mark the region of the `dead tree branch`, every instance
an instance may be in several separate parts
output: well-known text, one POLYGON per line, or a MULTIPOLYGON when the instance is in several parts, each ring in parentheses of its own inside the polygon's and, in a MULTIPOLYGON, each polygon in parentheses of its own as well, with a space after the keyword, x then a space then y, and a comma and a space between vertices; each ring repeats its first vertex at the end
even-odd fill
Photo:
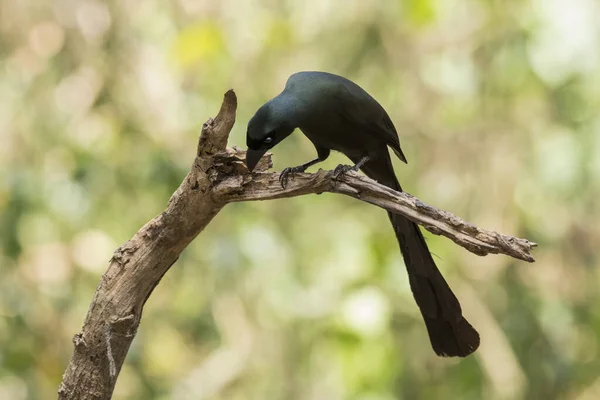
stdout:
POLYGON ((278 181, 279 174, 265 172, 271 165, 270 155, 265 156, 256 168, 256 173, 249 174, 244 164, 245 154, 242 150, 226 148, 227 139, 235 121, 237 102, 234 92, 230 90, 225 95, 221 109, 216 117, 203 125, 195 160, 190 171, 170 199, 166 209, 140 229, 132 238, 115 251, 109 267, 99 283, 81 331, 73 337, 74 351, 58 391, 59 399, 110 399, 120 370, 140 323, 144 304, 163 276, 176 261, 181 253, 227 203, 244 201, 265 200, 327 192, 344 194, 406 216, 435 234, 446 236, 461 246, 478 255, 497 253, 532 262, 531 250, 537 245, 533 242, 481 229, 446 211, 437 209, 406 193, 399 193, 356 173, 349 173, 335 180, 332 172, 320 170, 314 174, 296 174, 283 190, 278 181))

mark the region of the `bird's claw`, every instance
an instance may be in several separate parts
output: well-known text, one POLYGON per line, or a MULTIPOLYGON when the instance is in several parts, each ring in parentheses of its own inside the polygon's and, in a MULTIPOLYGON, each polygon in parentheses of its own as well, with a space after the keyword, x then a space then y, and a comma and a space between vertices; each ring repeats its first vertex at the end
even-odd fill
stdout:
POLYGON ((358 170, 354 167, 356 166, 347 165, 339 164, 334 170, 333 176, 334 180, 339 178, 345 174, 350 171, 354 171, 358 170))
POLYGON ((301 166, 297 166, 299 167, 288 167, 284 169, 281 173, 279 177, 279 181, 283 189, 285 189, 287 185, 290 175, 293 177, 294 174, 304 172, 305 169, 301 166))

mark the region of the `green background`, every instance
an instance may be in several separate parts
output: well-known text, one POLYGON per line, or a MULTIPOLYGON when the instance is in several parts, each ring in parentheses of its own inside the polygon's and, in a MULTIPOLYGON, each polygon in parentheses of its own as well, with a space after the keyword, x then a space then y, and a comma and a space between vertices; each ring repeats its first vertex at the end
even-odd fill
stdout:
MULTIPOLYGON (((117 383, 115 399, 371 399, 600 399, 598 246, 600 238, 600 4, 592 0, 554 0, 270 1, 2 0, 0 8, 0 399, 53 399, 90 300, 114 250, 163 209, 191 165, 201 124, 217 112, 224 91, 234 87, 239 99, 238 120, 229 144, 244 147, 246 122, 263 102, 279 93, 290 73, 302 70, 323 70, 341 74, 360 84, 385 106, 397 127, 409 164, 395 163, 398 177, 408 192, 480 226, 539 242, 534 265, 503 256, 476 257, 444 238, 426 235, 438 264, 463 304, 465 315, 483 336, 480 349, 466 360, 436 358, 410 291, 402 259, 384 211, 361 202, 330 194, 265 202, 228 205, 186 250, 146 303, 144 318, 117 383)), ((314 148, 299 132, 273 150, 276 171, 314 158, 314 148)), ((346 159, 337 153, 321 167, 332 168, 346 159)))

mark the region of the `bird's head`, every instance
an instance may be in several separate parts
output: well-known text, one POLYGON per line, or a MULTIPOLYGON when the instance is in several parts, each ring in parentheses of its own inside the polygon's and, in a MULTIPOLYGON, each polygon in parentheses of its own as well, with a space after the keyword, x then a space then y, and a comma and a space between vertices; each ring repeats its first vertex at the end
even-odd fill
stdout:
POLYGON ((260 159, 265 153, 292 133, 295 128, 293 121, 293 108, 287 107, 288 103, 279 96, 271 100, 259 108, 253 117, 249 120, 247 131, 247 144, 248 148, 246 158, 246 164, 249 170, 252 171, 260 159))

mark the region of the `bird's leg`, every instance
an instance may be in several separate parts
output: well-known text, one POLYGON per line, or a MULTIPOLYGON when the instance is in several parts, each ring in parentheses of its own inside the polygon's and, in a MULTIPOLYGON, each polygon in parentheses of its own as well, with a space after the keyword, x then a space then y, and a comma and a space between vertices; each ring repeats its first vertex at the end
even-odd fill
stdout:
POLYGON ((293 167, 288 167, 283 170, 279 176, 279 180, 281 185, 284 190, 287 185, 290 174, 291 175, 304 172, 307 168, 322 161, 319 157, 315 159, 310 161, 306 163, 299 166, 293 167))
POLYGON ((337 179, 344 174, 349 171, 357 171, 371 158, 367 155, 368 156, 364 156, 353 166, 340 164, 335 168, 333 178, 337 179))
POLYGON ((329 157, 330 153, 330 149, 315 144, 315 148, 317 151, 318 156, 317 158, 299 166, 295 167, 289 167, 284 169, 281 173, 279 179, 281 185, 284 190, 288 181, 289 175, 292 175, 296 173, 304 172, 307 168, 313 165, 325 161, 329 157))

